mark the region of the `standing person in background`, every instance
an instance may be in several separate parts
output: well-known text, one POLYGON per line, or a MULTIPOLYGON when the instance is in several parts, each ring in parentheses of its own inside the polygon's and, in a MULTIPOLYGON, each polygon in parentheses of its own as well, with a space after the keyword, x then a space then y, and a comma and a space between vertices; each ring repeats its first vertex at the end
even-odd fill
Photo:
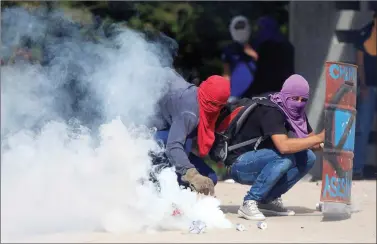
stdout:
POLYGON ((253 41, 253 44, 257 50, 264 42, 270 41, 281 42, 285 40, 285 38, 280 31, 280 28, 278 22, 272 17, 268 16, 264 16, 260 18, 259 18, 257 22, 257 32, 255 37, 253 41))
POLYGON ((256 62, 258 59, 258 54, 252 47, 249 42, 251 31, 249 23, 246 17, 242 16, 236 16, 231 21, 229 28, 233 41, 230 45, 225 48, 222 55, 223 67, 223 77, 231 81, 231 101, 243 97, 245 92, 254 81, 254 75, 256 68, 256 62))
POLYGON ((368 143, 369 135, 371 131, 375 114, 377 101, 377 12, 375 12, 373 22, 369 24, 361 31, 360 38, 357 44, 357 60, 359 79, 359 91, 357 105, 357 118, 356 125, 357 127, 356 132, 355 155, 353 171, 354 173, 353 179, 362 179, 364 167, 368 153, 365 153, 368 143))
POLYGON ((257 63, 257 68, 254 81, 245 94, 246 97, 250 97, 264 93, 271 92, 278 92, 286 79, 294 73, 294 49, 292 45, 280 31, 279 23, 273 18, 268 16, 264 16, 259 19, 257 23, 258 29, 253 44, 259 56, 257 63))

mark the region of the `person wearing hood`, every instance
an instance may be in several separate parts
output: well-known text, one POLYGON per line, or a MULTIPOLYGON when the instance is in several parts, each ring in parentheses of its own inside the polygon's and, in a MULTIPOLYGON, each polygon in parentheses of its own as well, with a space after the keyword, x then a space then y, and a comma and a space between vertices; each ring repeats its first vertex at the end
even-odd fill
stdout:
POLYGON ((257 67, 254 81, 245 93, 245 96, 250 98, 267 92, 278 92, 286 79, 294 73, 294 47, 285 36, 281 33, 279 24, 273 17, 267 16, 260 17, 257 22, 257 31, 253 40, 252 44, 258 53, 259 57, 256 65, 257 67))
POLYGON ((231 44, 224 48, 222 56, 223 66, 223 77, 231 81, 231 100, 235 100, 243 97, 245 92, 253 82, 256 68, 256 62, 258 58, 258 54, 249 43, 251 31, 250 25, 248 19, 243 16, 236 16, 230 21, 229 30, 233 41, 231 44))
POLYGON ((257 31, 254 38, 253 43, 254 47, 257 49, 264 43, 268 41, 281 42, 285 41, 287 39, 281 34, 280 29, 278 22, 273 17, 269 16, 262 16, 264 17, 259 18, 257 22, 257 31))
POLYGON ((214 186, 217 181, 216 174, 204 161, 193 155, 189 155, 191 151, 192 139, 196 138, 199 156, 203 157, 207 155, 214 141, 215 137, 214 133, 215 127, 215 123, 219 115, 220 111, 227 102, 230 95, 230 86, 229 81, 220 76, 214 75, 209 77, 201 83, 199 87, 189 83, 182 79, 177 79, 173 82, 167 93, 158 103, 158 115, 151 126, 157 128, 156 138, 163 142, 166 146, 165 154, 171 164, 175 167, 179 184, 188 186, 199 193, 214 195, 214 186))
POLYGON ((361 30, 356 44, 357 52, 357 59, 359 82, 358 86, 357 109, 356 125, 355 154, 353 168, 353 180, 358 180, 363 179, 368 176, 373 176, 373 172, 364 169, 368 157, 368 153, 365 153, 367 146, 368 148, 369 135, 372 129, 376 110, 377 108, 377 10, 373 17, 373 21, 361 30))
POLYGON ((281 197, 309 172, 315 163, 316 157, 311 149, 319 149, 323 146, 324 138, 324 130, 319 134, 314 134, 306 115, 305 109, 309 96, 309 84, 302 76, 296 74, 289 77, 285 82, 280 92, 270 94, 266 96, 263 104, 259 104, 248 116, 238 133, 232 139, 232 145, 256 138, 264 138, 259 144, 254 143, 237 149, 227 154, 230 161, 228 171, 233 180, 241 184, 252 185, 243 200, 243 204, 239 208, 238 213, 241 217, 252 220, 265 220, 265 214, 284 216, 294 215, 294 212, 284 207, 281 197))

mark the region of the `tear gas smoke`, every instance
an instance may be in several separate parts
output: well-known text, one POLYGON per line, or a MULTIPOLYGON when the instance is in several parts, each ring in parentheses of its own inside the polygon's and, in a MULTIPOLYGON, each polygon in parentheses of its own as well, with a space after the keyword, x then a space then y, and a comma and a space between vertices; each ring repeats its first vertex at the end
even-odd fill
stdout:
POLYGON ((15 47, 24 45, 24 40, 40 46, 43 51, 42 65, 20 62, 2 67, 1 74, 1 158, 1 222, 2 242, 26 236, 63 231, 97 231, 104 230, 112 232, 139 231, 150 229, 158 230, 187 229, 192 220, 202 219, 209 228, 229 228, 230 224, 219 208, 219 201, 211 197, 197 198, 196 194, 178 187, 173 169, 165 169, 158 175, 161 185, 161 192, 157 192, 152 182, 140 180, 148 178, 151 162, 148 152, 162 150, 153 139, 153 131, 144 126, 154 114, 156 101, 168 90, 169 83, 182 78, 165 64, 170 59, 160 45, 144 39, 142 34, 126 28, 120 29, 111 38, 105 38, 101 29, 91 29, 98 39, 89 39, 83 33, 82 27, 67 19, 62 12, 39 9, 29 12, 20 8, 9 8, 2 11, 2 58, 8 58, 15 47), (181 217, 172 217, 173 203, 184 213, 181 217))

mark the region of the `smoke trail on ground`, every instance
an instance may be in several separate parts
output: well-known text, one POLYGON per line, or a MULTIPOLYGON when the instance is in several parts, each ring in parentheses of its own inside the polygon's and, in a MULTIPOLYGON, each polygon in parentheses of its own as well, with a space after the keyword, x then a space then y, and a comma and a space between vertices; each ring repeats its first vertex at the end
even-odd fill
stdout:
POLYGON ((197 198, 196 194, 179 188, 174 171, 166 168, 158 177, 161 183, 161 192, 157 192, 155 187, 151 182, 143 180, 148 178, 151 162, 147 152, 163 150, 153 139, 153 131, 144 126, 154 114, 155 104, 168 88, 169 83, 182 78, 166 65, 172 57, 165 57, 166 53, 155 43, 146 41, 142 34, 126 28, 117 28, 117 33, 110 38, 88 39, 83 35, 81 27, 65 17, 62 12, 36 9, 32 13, 18 7, 2 10, 2 58, 9 56, 14 47, 22 45, 24 40, 42 47, 44 55, 42 65, 19 62, 1 68, 1 158, 1 222, 2 242, 25 236, 64 231, 105 231, 115 232, 188 228, 190 221, 200 219, 206 222, 209 227, 225 228, 231 226, 219 209, 219 201, 211 197, 197 198), (180 217, 172 217, 173 203, 185 213, 180 217), (72 96, 73 90, 79 93, 72 96))

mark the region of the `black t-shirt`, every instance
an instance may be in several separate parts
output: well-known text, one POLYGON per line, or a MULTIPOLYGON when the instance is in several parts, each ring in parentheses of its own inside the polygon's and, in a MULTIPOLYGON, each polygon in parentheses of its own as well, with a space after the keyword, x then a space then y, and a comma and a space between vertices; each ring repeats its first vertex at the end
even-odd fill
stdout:
MULTIPOLYGON (((238 133, 232 141, 232 145, 239 143, 255 138, 262 136, 267 136, 271 136, 275 134, 288 134, 290 130, 290 126, 285 117, 285 115, 279 108, 260 105, 259 104, 251 114, 248 117, 238 133)), ((254 151, 254 144, 250 144, 252 145, 245 146, 235 150, 228 156, 234 159, 248 151, 254 151)), ((270 137, 267 137, 258 147, 258 149, 268 148, 275 149, 275 147, 270 137)), ((308 133, 312 133, 312 128, 308 122, 308 133)))

